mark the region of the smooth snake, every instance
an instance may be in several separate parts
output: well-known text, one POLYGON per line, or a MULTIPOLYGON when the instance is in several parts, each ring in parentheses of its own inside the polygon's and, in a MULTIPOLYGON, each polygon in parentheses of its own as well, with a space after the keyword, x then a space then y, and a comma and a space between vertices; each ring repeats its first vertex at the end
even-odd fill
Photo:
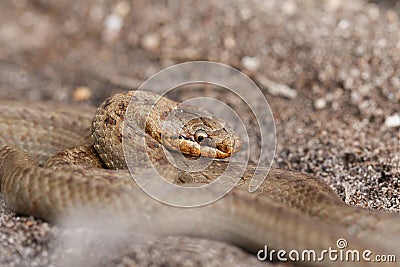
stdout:
MULTIPOLYGON (((184 114, 197 114, 201 119, 193 120, 191 124, 169 129, 170 135, 161 137, 160 126, 167 113, 174 109, 177 103, 163 97, 158 107, 145 121, 143 110, 152 108, 157 97, 151 93, 134 94, 130 92, 117 95, 105 101, 96 112, 90 108, 74 108, 52 104, 21 103, 2 100, 0 104, 0 166, 1 192, 9 208, 14 211, 57 222, 81 209, 98 214, 117 216, 129 224, 130 230, 150 232, 157 235, 188 235, 228 242, 255 253, 266 245, 273 249, 296 250, 314 249, 318 251, 331 247, 336 248, 337 239, 344 238, 349 242, 347 249, 370 250, 375 254, 399 254, 400 244, 400 215, 368 210, 347 205, 325 184, 310 175, 272 168, 260 189, 253 193, 248 192, 249 179, 254 171, 269 171, 249 164, 239 182, 229 194, 212 204, 190 209, 173 207, 159 202, 146 195, 133 181, 129 172, 125 170, 126 165, 121 144, 122 137, 121 130, 126 109, 131 98, 135 98, 134 116, 138 125, 145 124, 146 132, 136 132, 146 138, 149 156, 155 165, 161 166, 161 171, 172 183, 206 183, 220 175, 226 169, 227 161, 215 160, 210 167, 201 172, 192 173, 172 171, 162 153, 162 146, 196 156, 200 154, 218 158, 225 158, 235 151, 234 144, 240 142, 228 125, 198 108, 180 111, 184 114)), ((307 265, 337 265, 334 261, 326 260, 322 262, 308 262, 307 265)), ((353 262, 341 262, 342 266, 358 265, 353 262)), ((137 151, 138 163, 145 151, 137 151)), ((178 197, 187 198, 193 197, 189 194, 178 197)), ((380 265, 395 266, 394 262, 380 265)), ((363 262, 363 266, 374 264, 370 262, 363 262)), ((136 168, 140 176, 140 164, 136 168)))

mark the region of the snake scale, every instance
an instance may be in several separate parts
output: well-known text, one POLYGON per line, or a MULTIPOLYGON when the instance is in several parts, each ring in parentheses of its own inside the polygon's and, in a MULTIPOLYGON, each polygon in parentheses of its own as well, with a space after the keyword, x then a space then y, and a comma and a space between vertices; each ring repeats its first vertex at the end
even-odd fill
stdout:
MULTIPOLYGON (((348 242, 346 249, 369 250, 374 254, 399 254, 400 242, 400 215, 359 208, 345 204, 328 186, 312 176, 286 170, 272 169, 260 188, 254 193, 248 193, 248 185, 253 171, 265 171, 249 163, 238 184, 232 179, 233 190, 221 199, 211 204, 195 208, 180 208, 167 205, 150 198, 133 181, 126 167, 121 141, 121 129, 126 108, 133 97, 133 111, 138 125, 144 125, 146 131, 137 133, 145 137, 150 159, 161 168, 163 174, 173 183, 206 183, 218 177, 226 168, 227 162, 223 160, 216 160, 204 171, 193 173, 171 171, 161 152, 162 146, 194 156, 204 155, 216 158, 225 158, 234 153, 239 140, 230 128, 222 121, 195 107, 190 107, 186 110, 180 110, 181 114, 199 114, 200 119, 168 129, 169 134, 162 140, 160 125, 167 113, 175 109, 177 103, 166 98, 161 98, 159 106, 151 112, 148 120, 142 115, 153 107, 158 96, 150 92, 135 93, 131 91, 115 95, 104 102, 97 111, 91 108, 78 108, 53 104, 29 103, 0 100, 0 169, 1 193, 8 207, 17 213, 26 214, 54 222, 59 222, 83 209, 91 216, 119 217, 133 231, 162 235, 187 235, 227 242, 256 253, 266 245, 270 248, 289 251, 295 249, 299 251, 313 249, 318 252, 330 247, 338 250, 336 241, 342 237, 348 242)), ((326 259, 322 261, 307 262, 306 265, 334 266, 337 262, 326 259)), ((360 266, 360 262, 342 261, 340 266, 360 266)), ((362 262, 363 266, 376 266, 375 262, 362 262)), ((386 262, 378 266, 395 266, 395 263, 386 262)), ((137 151, 138 162, 145 151, 137 151)), ((190 194, 182 194, 181 198, 191 198, 190 194)), ((135 168, 140 176, 140 164, 135 168)), ((135 148, 135 139, 131 144, 135 148)))

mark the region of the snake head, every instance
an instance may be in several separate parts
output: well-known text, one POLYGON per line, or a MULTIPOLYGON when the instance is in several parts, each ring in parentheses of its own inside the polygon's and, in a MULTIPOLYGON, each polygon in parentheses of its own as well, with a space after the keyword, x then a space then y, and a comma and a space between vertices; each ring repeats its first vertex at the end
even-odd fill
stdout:
POLYGON ((162 136, 162 141, 164 146, 171 150, 179 151, 184 154, 194 156, 202 156, 221 159, 229 157, 240 149, 241 145, 241 140, 234 132, 232 128, 224 121, 196 107, 188 106, 184 108, 177 109, 173 115, 171 120, 165 121, 164 129, 168 129, 162 136))

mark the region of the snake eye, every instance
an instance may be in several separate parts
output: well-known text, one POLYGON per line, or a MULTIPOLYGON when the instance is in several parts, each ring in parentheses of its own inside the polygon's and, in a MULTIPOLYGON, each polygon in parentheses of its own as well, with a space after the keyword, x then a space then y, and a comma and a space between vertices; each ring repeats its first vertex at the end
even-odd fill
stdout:
POLYGON ((208 138, 208 134, 203 130, 198 130, 197 132, 196 130, 194 137, 196 141, 196 142, 200 143, 206 138, 208 138))

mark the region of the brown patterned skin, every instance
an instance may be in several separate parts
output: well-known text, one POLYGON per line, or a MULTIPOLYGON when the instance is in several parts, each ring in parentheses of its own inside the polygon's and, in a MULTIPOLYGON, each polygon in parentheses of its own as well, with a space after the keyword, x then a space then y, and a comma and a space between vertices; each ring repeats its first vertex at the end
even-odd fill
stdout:
MULTIPOLYGON (((158 235, 190 235, 232 243, 254 253, 268 244, 269 248, 290 250, 314 249, 318 251, 331 247, 336 250, 336 240, 344 237, 348 243, 348 249, 371 250, 374 254, 396 254, 400 245, 400 215, 368 210, 346 205, 328 186, 311 176, 284 170, 271 170, 260 189, 251 194, 247 190, 252 171, 267 173, 267 169, 247 166, 246 172, 231 192, 217 202, 199 208, 187 209, 172 207, 161 203, 149 197, 135 184, 126 170, 110 170, 98 168, 98 159, 112 160, 106 166, 118 169, 124 168, 120 144, 102 142, 93 137, 95 143, 94 147, 101 146, 99 157, 93 155, 93 148, 88 138, 91 114, 51 106, 0 102, 0 164, 1 192, 9 208, 17 212, 59 222, 84 210, 86 215, 101 218, 105 225, 115 222, 114 218, 121 218, 125 227, 138 232, 148 232, 158 235), (52 159, 54 163, 42 167, 45 158, 55 153, 63 144, 65 148, 80 145, 66 150, 52 159), (64 160, 74 162, 80 166, 67 165, 64 160), (73 139, 66 137, 61 133, 74 135, 73 139), (109 152, 117 146, 117 152, 109 152), (15 135, 18 126, 20 130, 15 135), (43 142, 44 137, 48 143, 43 142)), ((208 169, 195 173, 180 173, 171 181, 209 181, 221 174, 227 166, 225 161, 215 161, 208 169)), ((98 129, 99 121, 107 121, 107 125, 118 126, 122 120, 120 110, 104 115, 102 108, 96 114, 92 124, 93 132, 106 131, 98 136, 109 136, 109 140, 121 140, 120 134, 98 129)), ((154 116, 150 125, 152 130, 146 130, 146 137, 152 144, 149 151, 156 151, 161 145, 154 116)), ((110 101, 119 106, 121 98, 124 105, 130 101, 131 93, 119 95, 110 101)), ((306 265, 336 265, 337 262, 327 260, 323 262, 307 262, 306 265)), ((170 169, 160 157, 159 163, 163 168, 164 174, 168 175, 170 169)), ((361 266, 353 262, 340 262, 340 266, 361 266)), ((172 107, 170 100, 163 99, 167 109, 172 107)), ((138 107, 145 107, 150 94, 138 107)), ((363 262, 363 266, 376 266, 376 263, 363 262)), ((228 135, 233 141, 237 138, 228 131, 228 135)), ((396 266, 393 262, 378 266, 396 266)), ((188 194, 179 197, 188 198, 193 197, 188 194)), ((227 182, 234 184, 233 173, 232 180, 227 182)), ((113 132, 120 127, 112 127, 113 132)), ((136 170, 140 175, 140 165, 136 170)), ((156 153, 150 157, 160 156, 156 153)))

